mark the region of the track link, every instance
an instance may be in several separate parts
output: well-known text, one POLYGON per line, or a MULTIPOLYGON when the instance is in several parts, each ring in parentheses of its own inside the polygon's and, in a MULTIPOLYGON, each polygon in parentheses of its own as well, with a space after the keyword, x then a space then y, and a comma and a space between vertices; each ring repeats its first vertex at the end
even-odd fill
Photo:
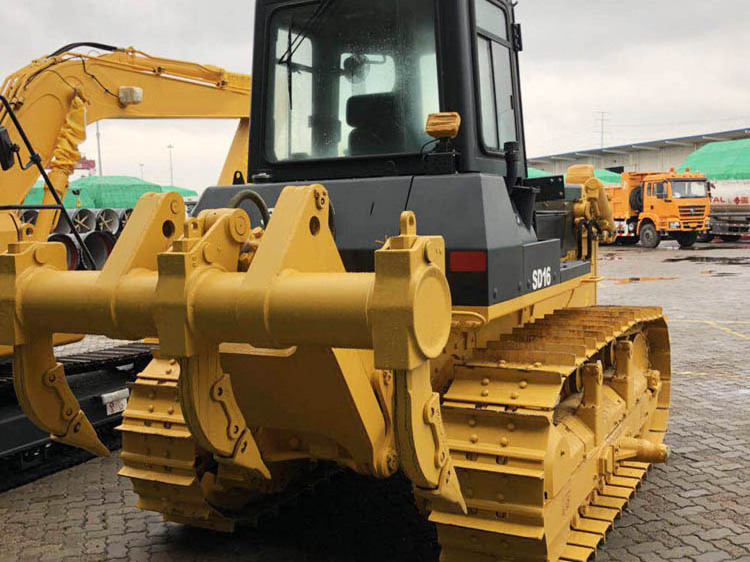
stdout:
POLYGON ((200 448, 192 437, 181 410, 178 387, 180 373, 178 363, 171 359, 154 358, 137 378, 132 388, 128 406, 123 415, 123 423, 117 428, 123 435, 121 458, 124 465, 119 474, 130 479, 138 498, 138 507, 161 513, 166 521, 231 533, 237 524, 257 525, 262 518, 275 516, 283 509, 294 505, 300 496, 309 495, 344 470, 334 463, 277 463, 272 466, 273 480, 252 479, 245 471, 223 463, 218 465, 210 454, 200 448))
POLYGON ((594 553, 648 471, 648 463, 620 461, 606 468, 600 455, 624 432, 661 444, 666 427, 669 401, 669 340, 660 308, 594 307, 562 310, 489 343, 488 348, 475 351, 468 361, 455 367, 455 377, 443 398, 442 412, 451 451, 469 510, 467 516, 433 510, 429 519, 436 524, 444 562, 480 562, 544 560, 587 561, 594 553), (587 436, 591 435, 575 412, 581 403, 579 378, 583 364, 598 361, 604 363, 604 385, 608 398, 607 406, 623 418, 612 422, 612 431, 603 446, 595 446, 587 436), (635 342, 632 363, 643 393, 636 403, 626 408, 614 390, 615 342, 625 339, 635 342))
POLYGON ((216 530, 228 532, 234 529, 234 519, 223 516, 208 501, 205 487, 209 482, 203 482, 199 464, 204 455, 192 437, 182 414, 178 392, 179 366, 175 360, 155 358, 137 378, 132 388, 128 406, 123 415, 123 423, 117 428, 122 432, 123 438, 121 457, 124 465, 118 474, 130 478, 138 498, 138 507, 162 513, 166 520, 216 530))

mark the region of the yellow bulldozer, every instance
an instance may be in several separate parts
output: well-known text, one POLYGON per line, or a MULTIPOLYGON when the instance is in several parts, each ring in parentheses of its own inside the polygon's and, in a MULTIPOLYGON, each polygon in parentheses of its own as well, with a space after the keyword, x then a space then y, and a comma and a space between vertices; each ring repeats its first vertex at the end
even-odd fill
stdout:
POLYGON ((562 183, 528 181, 518 75, 521 32, 509 0, 324 0, 313 2, 259 0, 256 4, 248 184, 207 189, 189 219, 178 194, 144 195, 102 272, 66 272, 62 247, 24 237, 0 257, 0 343, 14 346, 14 380, 20 403, 31 420, 58 440, 102 455, 107 453, 70 392, 51 344, 54 332, 90 333, 126 339, 159 338, 153 362, 137 377, 123 420, 122 475, 131 480, 141 508, 161 512, 168 521, 230 532, 245 513, 309 478, 311 463, 327 463, 378 479, 402 472, 412 483, 415 500, 437 530, 442 561, 590 560, 653 462, 665 461, 671 354, 667 326, 659 308, 597 306, 597 244, 617 235, 606 193, 589 166, 571 168, 565 183, 580 186, 575 199, 566 200, 562 183))

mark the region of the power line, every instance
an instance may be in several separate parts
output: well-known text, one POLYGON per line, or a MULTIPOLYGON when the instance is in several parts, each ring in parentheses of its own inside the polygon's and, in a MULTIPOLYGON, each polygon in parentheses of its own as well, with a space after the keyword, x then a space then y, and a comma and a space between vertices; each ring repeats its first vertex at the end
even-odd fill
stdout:
POLYGON ((660 123, 656 122, 632 123, 615 123, 614 125, 618 127, 639 128, 652 128, 670 126, 692 125, 710 123, 736 121, 750 121, 750 116, 740 116, 738 117, 734 117, 700 120, 676 122, 664 122, 660 123))
POLYGON ((170 175, 170 186, 174 186, 173 162, 173 151, 174 147, 171 143, 166 147, 169 151, 169 155, 170 175))
POLYGON ((600 148, 604 148, 605 144, 605 137, 606 123, 611 120, 608 117, 609 113, 604 111, 595 111, 594 113, 598 116, 597 120, 599 125, 600 143, 600 148))
POLYGON ((103 174, 102 154, 101 147, 101 140, 100 125, 98 120, 96 123, 97 154, 98 158, 98 169, 100 178, 103 174))

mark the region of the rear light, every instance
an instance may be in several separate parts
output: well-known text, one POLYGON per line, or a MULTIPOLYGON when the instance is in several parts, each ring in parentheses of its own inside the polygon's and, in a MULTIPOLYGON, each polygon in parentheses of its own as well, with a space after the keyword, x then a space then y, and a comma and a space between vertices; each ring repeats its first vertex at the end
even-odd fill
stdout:
POLYGON ((451 272, 487 272, 487 255, 486 251, 454 251, 449 253, 449 268, 451 272))

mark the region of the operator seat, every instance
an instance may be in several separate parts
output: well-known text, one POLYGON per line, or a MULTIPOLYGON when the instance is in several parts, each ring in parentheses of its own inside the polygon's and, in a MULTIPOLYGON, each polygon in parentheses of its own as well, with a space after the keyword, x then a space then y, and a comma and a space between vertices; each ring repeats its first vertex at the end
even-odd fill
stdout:
POLYGON ((347 102, 347 124, 355 129, 349 134, 349 150, 351 155, 378 154, 403 152, 403 143, 402 124, 398 118, 398 98, 394 92, 351 96, 347 102))

